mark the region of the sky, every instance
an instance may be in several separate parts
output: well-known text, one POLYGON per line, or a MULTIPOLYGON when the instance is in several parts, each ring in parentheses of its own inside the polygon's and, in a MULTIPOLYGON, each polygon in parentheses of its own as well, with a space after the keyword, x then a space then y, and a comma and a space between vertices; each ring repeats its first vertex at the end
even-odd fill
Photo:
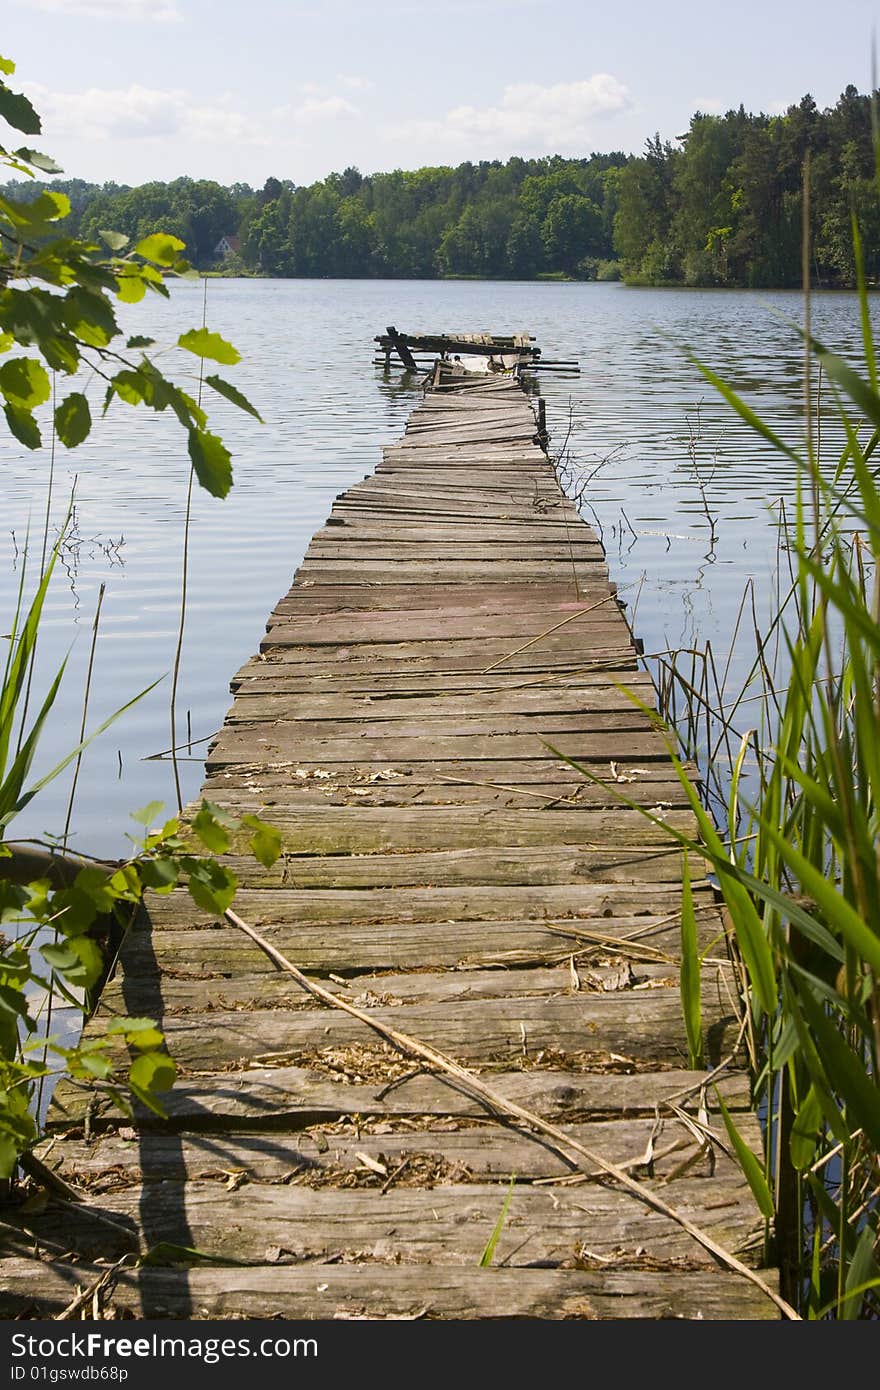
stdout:
POLYGON ((304 185, 353 164, 363 172, 556 153, 572 157, 613 150, 639 153, 655 131, 672 141, 686 130, 693 111, 722 112, 741 103, 750 111, 780 112, 809 92, 820 107, 831 106, 848 83, 870 90, 872 36, 880 16, 880 0, 739 0, 709 5, 703 0, 629 0, 616 4, 580 0, 230 0, 3 0, 2 53, 18 65, 9 85, 27 92, 43 119, 43 136, 30 142, 54 157, 70 177, 134 184, 186 175, 260 187, 270 175, 304 185))

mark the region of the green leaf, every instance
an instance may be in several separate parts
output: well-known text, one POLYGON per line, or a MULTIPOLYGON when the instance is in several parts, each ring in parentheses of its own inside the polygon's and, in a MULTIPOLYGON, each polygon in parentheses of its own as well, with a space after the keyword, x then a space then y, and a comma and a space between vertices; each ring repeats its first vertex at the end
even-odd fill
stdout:
POLYGON ((179 867, 176 859, 162 857, 140 861, 140 872, 144 887, 159 893, 168 893, 176 887, 179 880, 179 867))
POLYGON ((0 71, 6 75, 10 75, 14 73, 16 69, 16 65, 14 61, 5 57, 0 54, 0 71))
POLYGON ((149 1017, 127 1016, 118 1016, 109 1023, 106 1030, 109 1037, 121 1034, 127 1036, 155 1030, 157 1026, 155 1019, 149 1017))
POLYGON ((126 348, 131 349, 146 348, 154 345, 155 340, 152 338, 136 335, 129 338, 126 343, 126 348))
POLYGON ((134 249, 134 253, 157 265, 169 268, 175 265, 179 259, 181 253, 185 248, 185 243, 175 236, 162 233, 155 233, 138 242, 134 249))
POLYGON ((21 1150, 13 1135, 0 1129, 0 1179, 7 1180, 11 1178, 15 1172, 18 1158, 21 1150))
POLYGON ((5 361, 0 366, 0 392, 14 406, 30 411, 49 400, 51 393, 51 384, 45 369, 37 359, 19 357, 5 361))
POLYGON ((229 849, 230 839, 228 832, 216 819, 207 805, 204 803, 192 821, 192 829, 209 851, 220 854, 229 849))
POLYGON ((69 1065, 76 1066, 93 1076, 101 1080, 105 1080, 112 1074, 113 1068, 109 1059, 97 1052, 87 1052, 72 1055, 69 1059, 69 1065))
POLYGON ((792 1164, 796 1171, 801 1173, 807 1170, 813 1162, 823 1114, 822 1107, 815 1088, 812 1084, 798 1107, 790 1137, 790 1151, 792 1164))
POLYGON ((103 960, 99 946, 87 936, 80 936, 69 938, 57 945, 47 945, 42 948, 42 955, 49 965, 60 972, 69 983, 88 989, 98 980, 103 969, 103 960))
POLYGON ((224 498, 229 492, 232 482, 231 457, 220 438, 205 430, 190 428, 188 438, 188 450, 196 476, 201 486, 213 496, 224 498))
MULTIPOLYGON (((838 384, 871 421, 876 425, 880 425, 880 397, 864 379, 839 357, 824 347, 818 340, 810 338, 810 345, 829 377, 838 384)), ((799 329, 801 336, 806 338, 803 330, 799 329)))
POLYGON ((27 448, 33 450, 40 448, 42 442, 39 428, 30 412, 8 404, 4 408, 6 419, 11 433, 27 448))
POLYGON ((83 442, 89 435, 92 423, 88 400, 82 393, 76 392, 68 396, 55 411, 55 426, 61 442, 68 448, 74 448, 83 442))
POLYGON ((256 409, 238 389, 218 376, 210 375, 205 378, 206 384, 237 406, 251 415, 261 423, 265 423, 256 409))
POLYGON ((221 916, 233 901, 237 885, 237 880, 232 872, 214 861, 197 861, 188 859, 184 861, 184 867, 189 870, 188 887, 191 896, 198 906, 204 910, 221 916))
POLYGON ((757 1158, 737 1130, 716 1087, 716 1097, 728 1135, 743 1173, 762 1214, 768 1222, 774 1215, 774 1201, 762 1168, 757 1158))
POLYGON ((218 334, 203 328, 188 331, 179 337, 177 344, 201 358, 208 358, 224 365, 235 365, 240 359, 240 355, 235 348, 218 334))
POLYGON ((28 99, 22 94, 12 92, 4 83, 0 83, 0 115, 9 125, 25 134, 40 134, 42 129, 40 117, 28 99))
POLYGON ((44 172, 52 175, 62 173, 63 169, 49 156, 28 147, 21 147, 13 152, 15 157, 23 160, 44 172))
MULTIPOLYGON (((135 704, 151 692, 159 682, 157 680, 136 695, 99 724, 91 733, 71 750, 54 766, 24 792, 7 789, 6 783, 0 784, 0 830, 32 800, 44 786, 59 776, 64 769, 107 728, 135 704)), ((15 761, 14 768, 29 769, 38 737, 56 695, 64 670, 63 663, 50 687, 36 720, 15 761)), ((16 771, 16 779, 20 782, 22 774, 16 771)), ((47 567, 46 580, 50 572, 47 567)))
POLYGON ((491 1266, 497 1245, 504 1227, 512 1197, 515 1183, 516 1176, 514 1172, 511 1176, 506 1196, 498 1219, 487 1243, 482 1252, 479 1262, 479 1267, 484 1268, 491 1266))
POLYGON ((866 924, 855 910, 816 867, 770 823, 761 819, 762 832, 771 840, 782 858, 790 867, 805 892, 815 899, 828 921, 871 966, 875 973, 880 973, 880 937, 866 924))
POLYGON ((34 235, 38 235, 45 231, 48 226, 68 216, 71 208, 70 202, 66 195, 49 190, 44 190, 35 198, 27 202, 8 199, 0 199, 0 210, 15 227, 26 230, 34 235))
POLYGON ((69 291, 64 299, 63 312, 65 322, 72 332, 91 347, 105 348, 119 332, 111 302, 103 293, 90 291, 79 285, 69 291))
POLYGON ((129 1073, 129 1078, 132 1084, 141 1090, 149 1093, 166 1091, 172 1087, 176 1078, 176 1067, 172 1058, 165 1053, 154 1053, 139 1056, 132 1064, 129 1073))
POLYGON ((133 406, 143 403, 146 383, 141 373, 133 370, 123 369, 112 378, 111 391, 120 397, 120 399, 133 406))
POLYGON ((155 822, 164 810, 164 801, 153 801, 138 809, 130 813, 130 817, 137 823, 146 827, 155 822))
POLYGON ((260 864, 267 868, 271 868, 280 856, 282 848, 282 838, 280 832, 271 825, 250 814, 245 814, 242 818, 242 823, 254 832, 249 841, 252 852, 260 864))
POLYGON ((118 275, 116 282, 116 290, 117 296, 121 302, 131 304, 140 302, 146 294, 146 285, 142 277, 133 272, 118 275))
POLYGON ((103 241, 112 251, 117 252, 121 251, 128 245, 130 238, 122 233, 107 229, 101 229, 98 234, 103 241))
POLYGON ((862 1303, 861 1292, 875 1285, 877 1266, 874 1256, 874 1250, 877 1239, 877 1231, 868 1221, 864 1226, 846 1276, 844 1304, 839 1313, 841 1320, 854 1320, 858 1318, 862 1303))
POLYGON ((161 1046, 164 1041, 164 1036, 161 1031, 155 1028, 133 1032, 126 1037, 131 1047, 144 1051, 151 1050, 161 1046))
POLYGON ((847 1121, 852 1130, 861 1126, 875 1148, 880 1147, 880 1090, 866 1069, 863 1059, 855 1054, 816 998, 810 985, 793 974, 792 981, 823 1067, 834 1090, 845 1102, 847 1109, 847 1121))
POLYGON ((206 808, 217 822, 228 830, 234 830, 237 826, 237 819, 219 804, 207 799, 203 799, 202 806, 206 808))

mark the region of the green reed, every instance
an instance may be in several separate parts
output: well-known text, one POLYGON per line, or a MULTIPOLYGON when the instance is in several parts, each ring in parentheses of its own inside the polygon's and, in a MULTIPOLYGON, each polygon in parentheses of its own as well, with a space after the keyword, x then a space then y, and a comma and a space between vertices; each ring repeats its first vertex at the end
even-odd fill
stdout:
MULTIPOLYGON (((773 612, 761 623, 753 592, 745 594, 732 640, 751 625, 756 650, 748 679, 732 702, 725 693, 729 656, 720 677, 712 648, 670 654, 659 663, 660 705, 678 731, 685 756, 697 756, 706 769, 705 805, 690 787, 703 852, 717 875, 742 990, 743 1013, 757 1105, 766 1119, 765 1155, 759 1172, 730 1137, 774 1238, 785 1293, 808 1317, 867 1318, 878 1314, 880 1210, 880 850, 878 846, 880 791, 880 496, 874 457, 880 437, 880 387, 858 228, 852 227, 859 284, 861 362, 858 371, 827 350, 804 328, 807 391, 815 373, 829 383, 830 408, 847 440, 833 470, 822 469, 812 417, 799 447, 780 438, 722 379, 698 361, 697 367, 747 425, 798 468, 795 516, 780 520, 781 555, 773 612)), ((692 1063, 698 1061, 699 1019, 693 977, 699 964, 684 885, 682 998, 692 1063)))

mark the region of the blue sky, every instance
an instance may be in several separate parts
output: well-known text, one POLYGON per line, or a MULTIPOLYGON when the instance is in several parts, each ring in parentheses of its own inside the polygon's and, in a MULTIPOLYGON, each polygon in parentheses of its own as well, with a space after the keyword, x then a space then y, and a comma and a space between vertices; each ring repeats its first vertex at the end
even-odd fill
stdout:
POLYGON ((871 78, 871 37, 880 15, 880 1, 736 0, 726 6, 686 0, 630 0, 616 5, 568 0, 323 0, 21 0, 4 0, 3 52, 18 64, 16 78, 45 118, 42 145, 72 176, 131 183, 186 174, 260 186, 270 174, 304 184, 353 163, 364 172, 521 155, 581 155, 614 149, 638 151, 654 130, 671 139, 685 130, 693 110, 722 111, 743 101, 748 110, 780 111, 809 91, 820 106, 832 105, 848 82, 868 91, 871 78))

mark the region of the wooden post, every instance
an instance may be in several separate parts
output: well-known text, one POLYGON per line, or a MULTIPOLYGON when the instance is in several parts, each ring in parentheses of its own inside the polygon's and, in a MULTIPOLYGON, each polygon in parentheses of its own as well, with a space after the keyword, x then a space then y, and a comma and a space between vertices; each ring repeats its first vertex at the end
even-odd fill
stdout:
POLYGON ((546 407, 544 397, 538 397, 538 437, 542 447, 545 447, 549 438, 546 426, 546 407))
POLYGON ((405 335, 399 334, 394 326, 388 326, 386 331, 406 370, 417 371, 417 365, 408 347, 405 335))

